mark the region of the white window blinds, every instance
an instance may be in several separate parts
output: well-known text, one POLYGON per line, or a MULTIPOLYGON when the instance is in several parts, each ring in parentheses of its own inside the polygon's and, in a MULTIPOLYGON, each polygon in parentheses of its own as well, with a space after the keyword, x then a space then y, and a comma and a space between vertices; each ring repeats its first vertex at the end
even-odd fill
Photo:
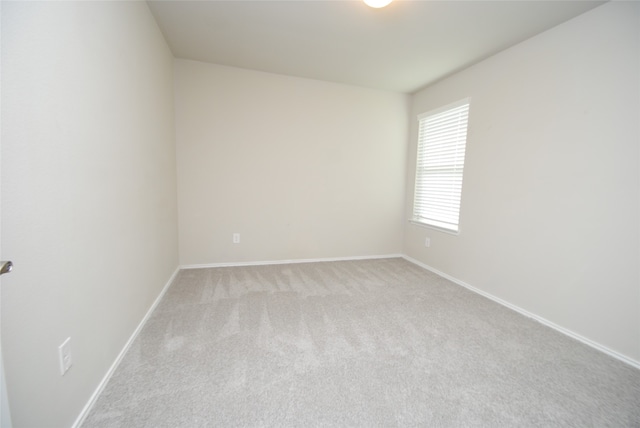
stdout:
POLYGON ((458 225, 460 206, 468 120, 469 100, 467 99, 449 106, 434 113, 432 112, 418 116, 419 124, 419 131, 413 220, 417 222, 456 232, 458 232, 458 225))

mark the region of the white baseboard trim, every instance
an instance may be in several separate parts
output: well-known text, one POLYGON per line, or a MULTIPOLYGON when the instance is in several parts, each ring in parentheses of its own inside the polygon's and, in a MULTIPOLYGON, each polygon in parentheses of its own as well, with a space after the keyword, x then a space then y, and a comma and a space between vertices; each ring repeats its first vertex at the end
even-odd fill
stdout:
POLYGON ((171 276, 139 324, 126 343, 105 375, 71 427, 74 428, 79 428, 82 424, 113 374, 121 362, 124 356, 129 349, 131 345, 138 335, 157 306, 170 286, 180 270, 179 266, 171 276))
POLYGON ((199 264, 184 265, 180 266, 180 269, 196 269, 207 268, 230 267, 252 266, 271 265, 307 263, 325 262, 346 261, 377 259, 398 258, 402 258, 405 256, 401 254, 390 254, 386 255, 356 256, 347 257, 329 258, 300 259, 263 261, 239 262, 225 262, 221 263, 199 264))
POLYGON ((402 258, 412 263, 451 281, 456 284, 466 288, 501 305, 513 310, 521 314, 576 340, 638 369, 640 369, 640 362, 633 359, 608 348, 583 336, 556 324, 544 318, 539 316, 499 298, 470 285, 462 281, 408 256, 403 254, 402 258))

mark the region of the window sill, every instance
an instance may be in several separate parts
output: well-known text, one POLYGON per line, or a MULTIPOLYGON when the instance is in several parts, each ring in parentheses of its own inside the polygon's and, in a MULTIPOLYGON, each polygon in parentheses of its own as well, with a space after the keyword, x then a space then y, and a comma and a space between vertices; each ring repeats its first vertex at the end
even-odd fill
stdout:
POLYGON ((418 226, 426 228, 435 230, 452 235, 457 236, 460 234, 459 228, 457 231, 456 231, 435 225, 427 223, 424 222, 416 219, 409 219, 408 221, 412 224, 418 226))

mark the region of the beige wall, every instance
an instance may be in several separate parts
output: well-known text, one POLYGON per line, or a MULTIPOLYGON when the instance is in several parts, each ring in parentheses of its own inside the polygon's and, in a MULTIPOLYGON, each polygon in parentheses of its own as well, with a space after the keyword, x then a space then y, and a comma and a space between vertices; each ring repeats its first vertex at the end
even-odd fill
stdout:
POLYGON ((180 260, 183 265, 229 262, 260 261, 381 255, 401 253, 408 114, 408 99, 406 95, 182 60, 175 60, 175 82, 180 248, 180 260), (241 244, 231 243, 234 232, 241 233, 241 244))
POLYGON ((172 56, 144 2, 2 2, 2 254, 14 261, 16 269, 2 280, 2 337, 4 358, 13 422, 16 427, 64 427, 72 424, 177 266, 177 219, 172 87, 172 56), (74 365, 64 377, 59 374, 57 346, 70 336, 74 365))
MULTIPOLYGON (((404 253, 434 268, 619 353, 640 362, 639 196, 640 86, 640 3, 616 2, 599 7, 417 93, 413 99, 412 122, 409 153, 414 154, 417 135, 415 115, 468 96, 472 98, 459 237, 406 223, 404 253), (431 237, 431 248, 424 248, 425 237, 431 237)), ((415 157, 411 156, 408 169, 407 210, 411 208, 415 157)))

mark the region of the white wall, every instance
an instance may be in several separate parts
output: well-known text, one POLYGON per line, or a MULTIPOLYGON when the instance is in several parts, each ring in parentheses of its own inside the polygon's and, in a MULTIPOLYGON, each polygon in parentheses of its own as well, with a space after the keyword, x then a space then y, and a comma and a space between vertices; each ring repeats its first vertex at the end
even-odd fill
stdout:
POLYGON ((14 261, 16 270, 2 279, 2 342, 12 416, 16 427, 70 427, 125 343, 177 267, 177 212, 172 87, 172 57, 145 2, 2 2, 2 254, 14 261), (64 377, 59 374, 57 346, 70 336, 74 365, 64 377))
POLYGON ((176 131, 179 206, 180 260, 183 265, 228 262, 259 261, 394 254, 401 253, 408 115, 408 99, 406 95, 176 59, 175 66, 176 131), (241 233, 241 244, 232 244, 233 232, 241 233))
POLYGON ((640 195, 640 3, 616 2, 601 6, 415 94, 413 101, 406 208, 410 213, 415 169, 416 114, 471 96, 470 120, 459 237, 408 224, 405 229, 405 253, 417 260, 636 361, 640 361, 639 199, 640 195), (423 247, 426 236, 431 237, 431 248, 423 247))

